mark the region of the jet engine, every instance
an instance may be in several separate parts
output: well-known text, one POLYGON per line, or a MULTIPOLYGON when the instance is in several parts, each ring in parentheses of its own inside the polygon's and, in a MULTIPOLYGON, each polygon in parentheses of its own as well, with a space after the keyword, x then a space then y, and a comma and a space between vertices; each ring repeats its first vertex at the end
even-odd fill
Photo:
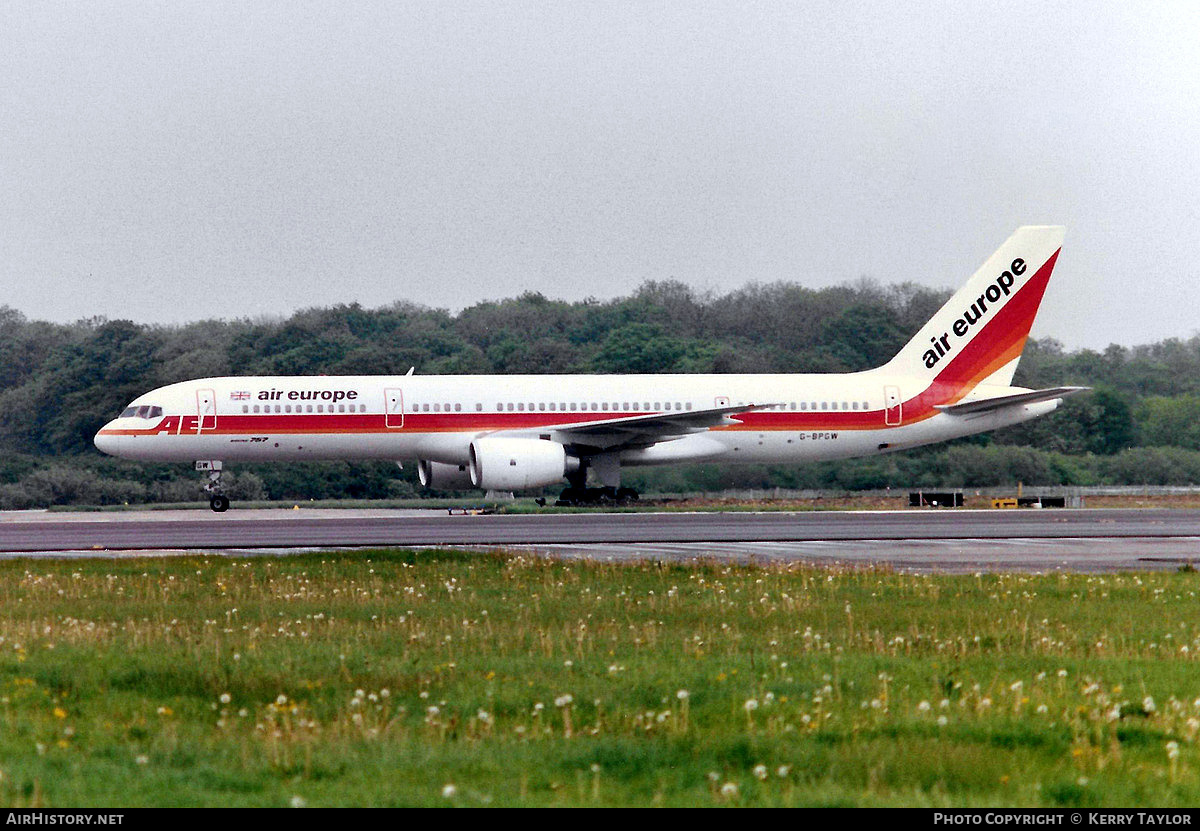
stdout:
POLYGON ((468 465, 455 465, 419 459, 417 463, 418 476, 420 484, 424 487, 442 490, 467 490, 474 487, 468 465))
POLYGON ((563 446, 555 442, 535 439, 484 438, 471 442, 469 470, 472 484, 476 487, 488 490, 513 491, 542 487, 560 482, 567 473, 578 469, 579 459, 567 455, 563 446))

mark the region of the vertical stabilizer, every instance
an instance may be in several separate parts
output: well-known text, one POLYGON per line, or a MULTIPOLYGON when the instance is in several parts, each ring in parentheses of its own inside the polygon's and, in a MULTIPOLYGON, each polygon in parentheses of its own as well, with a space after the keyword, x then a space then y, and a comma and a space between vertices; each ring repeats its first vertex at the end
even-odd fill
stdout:
POLYGON ((904 348, 883 368, 883 372, 917 380, 921 389, 936 385, 948 399, 957 399, 981 383, 1009 386, 1063 242, 1066 228, 1059 226, 1022 226, 984 263, 904 348))

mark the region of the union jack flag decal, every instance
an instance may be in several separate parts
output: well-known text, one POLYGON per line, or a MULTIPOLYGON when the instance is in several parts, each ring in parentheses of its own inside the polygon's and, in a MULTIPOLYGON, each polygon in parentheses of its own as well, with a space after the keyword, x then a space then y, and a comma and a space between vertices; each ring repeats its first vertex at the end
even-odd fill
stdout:
POLYGON ((252 397, 250 391, 235 391, 230 393, 230 399, 235 401, 248 400, 252 397))

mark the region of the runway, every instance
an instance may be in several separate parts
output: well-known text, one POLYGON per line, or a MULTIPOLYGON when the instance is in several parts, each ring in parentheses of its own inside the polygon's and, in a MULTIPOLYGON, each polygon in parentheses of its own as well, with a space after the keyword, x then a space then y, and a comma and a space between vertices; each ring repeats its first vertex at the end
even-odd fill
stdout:
POLYGON ((0 512, 0 551, 7 555, 92 555, 190 551, 275 553, 323 547, 408 546, 518 547, 536 554, 616 560, 645 557, 675 560, 714 557, 725 559, 875 565, 922 571, 1033 570, 1102 571, 1178 567, 1200 556, 1200 510, 1130 509, 986 511, 777 512, 558 514, 455 516, 433 510, 246 509, 220 514, 191 510, 76 513, 0 512))

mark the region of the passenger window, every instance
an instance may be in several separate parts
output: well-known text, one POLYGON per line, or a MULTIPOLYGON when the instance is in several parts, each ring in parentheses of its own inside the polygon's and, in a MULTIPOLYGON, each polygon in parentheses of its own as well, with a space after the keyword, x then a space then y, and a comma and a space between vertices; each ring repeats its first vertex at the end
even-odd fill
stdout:
POLYGON ((685 409, 689 411, 692 410, 692 406, 693 406, 691 402, 687 402, 685 406, 685 409))
POLYGON ((538 410, 540 411, 544 411, 546 410, 546 406, 545 402, 540 402, 538 405, 538 410))
POLYGON ((306 405, 306 412, 311 413, 313 412, 313 405, 309 404, 310 405, 306 405))
POLYGON ((608 411, 609 407, 608 402, 603 402, 601 406, 602 410, 608 411))
POLYGON ((483 408, 483 407, 482 403, 476 403, 475 408, 477 412, 482 412, 483 408))
POLYGON ((863 403, 862 401, 862 409, 867 410, 869 409, 869 405, 868 402, 864 401, 863 403))
POLYGON ((517 404, 517 410, 524 411, 525 407, 525 405, 523 402, 517 404))
POLYGON ((828 402, 821 402, 821 409, 823 410, 827 410, 829 409, 828 404, 828 402))
MULTIPOLYGON (((338 412, 340 413, 344 413, 345 411, 345 405, 343 404, 339 404, 338 407, 338 412)), ((427 410, 428 406, 429 405, 424 405, 427 410)))

